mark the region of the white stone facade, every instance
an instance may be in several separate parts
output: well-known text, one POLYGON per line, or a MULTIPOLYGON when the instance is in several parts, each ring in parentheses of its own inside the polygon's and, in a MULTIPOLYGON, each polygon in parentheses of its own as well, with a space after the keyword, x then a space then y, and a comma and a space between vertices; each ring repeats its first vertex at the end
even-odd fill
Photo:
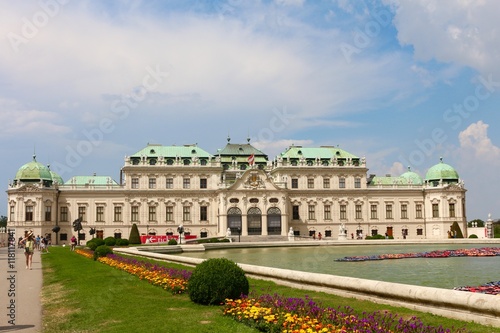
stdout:
POLYGON ((281 236, 286 239, 291 227, 297 236, 310 237, 320 234, 327 239, 337 239, 341 223, 345 226, 348 239, 377 234, 391 236, 397 239, 443 239, 449 237, 450 226, 456 221, 466 238, 465 189, 462 182, 451 182, 413 184, 370 182, 365 160, 324 163, 320 161, 294 163, 280 158, 263 164, 250 166, 237 162, 225 167, 219 157, 215 156, 202 163, 194 156, 188 164, 177 158, 169 165, 164 157, 152 164, 144 157, 138 162, 126 157, 119 181, 102 181, 102 177, 89 176, 86 181, 71 179, 64 184, 16 181, 8 187, 8 227, 17 229, 18 236, 25 230, 32 229, 37 234, 52 234, 52 243, 67 244, 74 233, 72 223, 77 217, 82 219, 83 233, 88 240, 90 228, 95 228, 99 237, 115 236, 128 239, 132 224, 136 223, 141 234, 176 234, 177 227, 182 224, 187 235, 202 237, 224 237, 229 227, 233 236, 281 236), (60 229, 57 236, 52 230, 56 224, 60 229))

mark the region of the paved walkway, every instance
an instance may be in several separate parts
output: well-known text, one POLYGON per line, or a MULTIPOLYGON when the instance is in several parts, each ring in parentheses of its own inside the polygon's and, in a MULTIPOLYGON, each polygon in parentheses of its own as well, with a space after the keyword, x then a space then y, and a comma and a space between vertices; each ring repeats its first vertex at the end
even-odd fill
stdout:
POLYGON ((42 332, 42 314, 40 298, 41 296, 42 278, 41 255, 39 251, 35 251, 33 258, 31 270, 26 270, 25 259, 23 249, 16 249, 11 251, 6 247, 1 247, 0 253, 0 332, 12 332, 29 333, 42 332))

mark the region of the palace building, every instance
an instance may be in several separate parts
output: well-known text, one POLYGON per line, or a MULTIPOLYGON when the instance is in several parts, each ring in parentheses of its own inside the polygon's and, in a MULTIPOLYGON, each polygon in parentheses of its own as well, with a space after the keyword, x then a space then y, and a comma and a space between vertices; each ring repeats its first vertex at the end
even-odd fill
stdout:
POLYGON ((295 236, 312 237, 321 233, 324 239, 338 240, 344 229, 348 239, 380 234, 400 239, 448 239, 451 225, 455 223, 466 233, 465 188, 455 169, 442 161, 429 168, 424 178, 409 169, 399 176, 379 176, 368 174, 365 158, 360 158, 336 146, 305 147, 292 145, 272 160, 264 153, 247 142, 240 144, 231 143, 229 137, 225 147, 212 154, 196 145, 172 146, 150 144, 136 153, 126 157, 118 181, 106 175, 74 176, 66 181, 35 158, 19 168, 8 188, 8 227, 16 229, 18 235, 30 228, 39 235, 51 234, 52 243, 65 244, 75 232, 73 228, 73 220, 80 219, 83 228, 80 239, 90 239, 89 230, 94 228, 96 237, 128 238, 132 225, 136 224, 143 235, 175 235, 179 226, 183 224, 185 235, 200 238, 225 236, 229 227, 232 235, 263 240, 284 240, 291 230, 295 236))

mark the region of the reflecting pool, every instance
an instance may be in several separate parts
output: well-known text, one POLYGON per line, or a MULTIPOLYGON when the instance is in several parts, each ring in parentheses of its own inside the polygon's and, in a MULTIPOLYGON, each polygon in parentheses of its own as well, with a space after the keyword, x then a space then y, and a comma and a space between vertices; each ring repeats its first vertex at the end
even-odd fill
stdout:
POLYGON ((213 250, 203 252, 183 253, 182 256, 200 258, 205 258, 223 257, 239 263, 288 269, 376 280, 399 283, 450 289, 457 286, 474 285, 479 285, 492 281, 500 281, 500 256, 488 257, 416 258, 383 260, 356 262, 338 262, 334 259, 352 256, 375 255, 389 253, 425 252, 437 250, 489 247, 499 247, 498 244, 427 244, 423 245, 362 245, 298 247, 260 248, 213 250))

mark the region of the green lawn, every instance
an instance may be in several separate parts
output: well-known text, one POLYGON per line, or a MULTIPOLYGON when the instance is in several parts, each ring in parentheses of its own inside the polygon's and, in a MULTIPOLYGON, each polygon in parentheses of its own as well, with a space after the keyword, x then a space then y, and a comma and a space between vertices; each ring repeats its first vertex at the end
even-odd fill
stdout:
MULTIPOLYGON (((190 301, 188 295, 174 295, 127 273, 92 260, 70 251, 67 247, 52 247, 50 254, 42 256, 44 281, 42 293, 43 321, 44 332, 50 333, 65 332, 181 332, 185 333, 220 332, 244 333, 257 331, 240 324, 228 317, 223 317, 221 307, 196 305, 190 301)), ((492 328, 413 311, 402 308, 398 308, 321 293, 307 292, 277 285, 271 282, 249 279, 251 290, 261 293, 277 293, 291 297, 303 297, 307 295, 326 306, 338 306, 348 305, 360 312, 371 312, 379 310, 387 310, 403 316, 418 316, 427 325, 459 328, 466 326, 469 331, 475 333, 492 333, 492 328)), ((178 265, 164 264, 170 267, 182 267, 178 265)))

